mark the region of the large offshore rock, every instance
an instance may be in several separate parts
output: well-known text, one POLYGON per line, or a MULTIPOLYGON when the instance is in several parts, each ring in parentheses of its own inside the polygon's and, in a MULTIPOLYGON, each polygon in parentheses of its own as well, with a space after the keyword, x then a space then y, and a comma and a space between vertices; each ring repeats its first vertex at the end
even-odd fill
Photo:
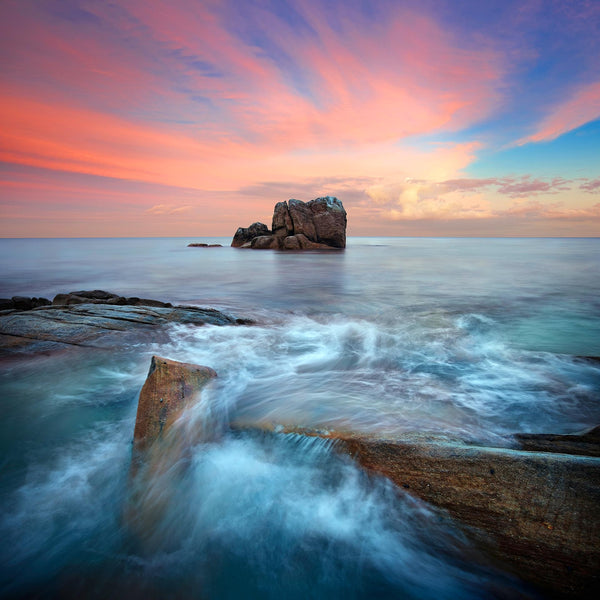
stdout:
POLYGON ((208 367, 178 362, 164 358, 153 356, 151 360, 150 370, 139 397, 134 433, 134 446, 137 451, 143 451, 157 441, 169 428, 184 408, 197 399, 200 391, 209 380, 217 376, 216 372, 208 367))
POLYGON ((258 249, 313 250, 342 249, 346 247, 346 235, 347 215, 340 200, 334 197, 325 197, 315 199, 307 203, 292 198, 287 202, 280 202, 275 205, 272 221, 272 231, 267 230, 266 225, 257 222, 248 228, 238 228, 231 243, 232 247, 238 247, 258 249))

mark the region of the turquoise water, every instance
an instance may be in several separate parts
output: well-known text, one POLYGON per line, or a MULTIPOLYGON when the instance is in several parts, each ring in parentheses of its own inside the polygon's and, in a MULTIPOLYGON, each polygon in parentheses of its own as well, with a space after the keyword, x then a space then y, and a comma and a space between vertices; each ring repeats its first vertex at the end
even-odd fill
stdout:
POLYGON ((2 513, 2 595, 163 597, 190 598, 396 598, 513 597, 519 584, 472 559, 472 551, 455 525, 404 492, 399 495, 383 481, 371 481, 319 441, 228 436, 216 444, 202 444, 192 452, 183 474, 169 483, 167 509, 148 525, 150 548, 138 548, 121 520, 128 495, 128 469, 137 398, 152 354, 212 366, 220 376, 204 397, 221 419, 392 434, 414 431, 453 435, 481 443, 509 445, 515 431, 571 433, 600 423, 600 365, 580 357, 600 355, 600 239, 350 238, 345 252, 285 253, 224 248, 186 248, 188 242, 230 243, 218 238, 0 240, 0 297, 20 295, 53 297, 58 292, 98 288, 122 294, 213 307, 258 321, 251 327, 172 327, 161 342, 135 341, 112 352, 84 349, 0 364, 3 417, 0 423, 2 513))

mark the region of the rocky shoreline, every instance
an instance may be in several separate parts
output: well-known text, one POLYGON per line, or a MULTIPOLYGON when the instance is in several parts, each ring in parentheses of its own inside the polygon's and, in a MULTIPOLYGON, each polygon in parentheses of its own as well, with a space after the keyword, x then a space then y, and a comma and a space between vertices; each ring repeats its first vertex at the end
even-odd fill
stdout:
POLYGON ((191 306, 174 306, 170 303, 156 300, 122 296, 101 290, 93 290, 57 294, 52 301, 46 299, 17 297, 9 299, 0 299, 0 306, 4 307, 0 312, 0 357, 52 352, 73 346, 88 347, 110 347, 123 342, 127 334, 139 335, 144 333, 154 335, 162 328, 173 323, 179 323, 200 326, 207 324, 216 325, 240 325, 251 324, 250 320, 236 318, 214 309, 191 306))
MULTIPOLYGON (((541 591, 543 598, 592 598, 600 589, 600 426, 579 434, 566 435, 515 433, 505 448, 472 445, 461 440, 415 434, 391 439, 346 432, 303 430, 300 424, 287 426, 229 422, 228 427, 232 435, 299 435, 331 439, 336 450, 347 456, 373 475, 386 477, 396 485, 400 493, 410 493, 454 517, 482 554, 541 591)), ((154 341, 161 329, 176 322, 193 325, 244 325, 252 323, 209 308, 178 306, 157 300, 123 296, 100 290, 59 293, 52 300, 19 296, 0 301, 0 358, 55 352, 71 347, 113 348, 127 340, 130 333, 138 340, 145 334, 154 341)), ((199 441, 178 439, 162 444, 168 430, 182 410, 199 399, 201 389, 218 374, 206 367, 153 357, 149 375, 140 394, 134 435, 134 474, 142 464, 145 477, 152 477, 154 463, 164 469, 185 454, 187 444, 199 441)), ((223 431, 197 431, 203 442, 216 441, 223 431)))

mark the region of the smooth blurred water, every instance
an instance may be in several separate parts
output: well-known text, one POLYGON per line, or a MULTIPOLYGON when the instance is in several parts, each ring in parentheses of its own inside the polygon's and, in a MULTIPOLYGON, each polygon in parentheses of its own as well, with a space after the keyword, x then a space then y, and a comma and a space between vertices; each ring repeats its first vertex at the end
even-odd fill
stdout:
POLYGON ((79 289, 103 289, 117 293, 213 307, 258 320, 251 327, 171 327, 166 341, 132 343, 112 351, 84 349, 1 363, 0 488, 2 494, 0 595, 53 597, 298 598, 396 598, 514 597, 518 584, 473 560, 472 549, 450 522, 406 494, 391 490, 385 482, 368 480, 355 467, 336 456, 326 443, 283 437, 227 436, 219 442, 198 444, 165 487, 165 509, 144 524, 149 546, 139 548, 122 519, 131 485, 127 477, 137 398, 152 354, 212 366, 220 376, 202 397, 224 420, 374 432, 383 435, 417 432, 447 434, 478 442, 505 445, 516 431, 568 433, 600 423, 600 365, 581 356, 600 356, 600 239, 492 239, 352 238, 343 252, 287 253, 219 248, 186 248, 187 242, 229 243, 229 239, 168 239, 0 240, 0 296, 47 296, 79 289))

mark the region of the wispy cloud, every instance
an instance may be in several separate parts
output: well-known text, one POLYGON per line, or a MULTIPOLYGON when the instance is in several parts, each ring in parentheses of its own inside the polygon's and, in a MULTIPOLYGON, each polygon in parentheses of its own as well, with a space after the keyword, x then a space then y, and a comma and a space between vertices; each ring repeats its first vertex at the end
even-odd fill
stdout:
POLYGON ((146 212, 153 215, 157 215, 161 216, 166 215, 172 215, 193 210, 194 207, 190 205, 186 205, 180 206, 165 204, 158 204, 146 209, 146 212))
MULTIPOLYGON (((597 55, 598 41, 592 27, 599 14, 594 4, 538 3, 506 2, 482 8, 442 1, 433 5, 417 1, 372 3, 349 0, 246 0, 89 2, 85 0, 41 1, 0 2, 0 51, 4 59, 0 80, 0 161, 29 170, 28 180, 8 170, 0 184, 9 199, 5 213, 25 221, 27 213, 51 217, 44 195, 78 223, 106 218, 107 235, 120 213, 149 233, 189 217, 189 227, 218 227, 221 234, 256 214, 269 216, 273 202, 293 196, 309 199, 324 192, 341 196, 362 220, 379 219, 380 226, 430 219, 451 222, 492 219, 513 200, 547 199, 550 195, 583 211, 598 188, 597 173, 583 172, 590 180, 574 182, 561 176, 541 177, 525 165, 518 174, 474 179, 465 174, 483 152, 493 155, 497 138, 530 142, 551 140, 599 116, 600 66, 589 57, 597 55), (555 44, 537 45, 556 29, 554 20, 559 13, 564 26, 555 44)), ((4 219, 2 232, 9 231, 15 222, 4 219)))
POLYGON ((553 107, 549 114, 538 124, 534 133, 518 141, 519 145, 534 142, 551 141, 564 134, 600 118, 600 80, 580 87, 566 100, 553 107))
POLYGON ((591 193, 600 193, 600 178, 591 180, 587 180, 584 184, 583 182, 579 187, 586 192, 591 193))

